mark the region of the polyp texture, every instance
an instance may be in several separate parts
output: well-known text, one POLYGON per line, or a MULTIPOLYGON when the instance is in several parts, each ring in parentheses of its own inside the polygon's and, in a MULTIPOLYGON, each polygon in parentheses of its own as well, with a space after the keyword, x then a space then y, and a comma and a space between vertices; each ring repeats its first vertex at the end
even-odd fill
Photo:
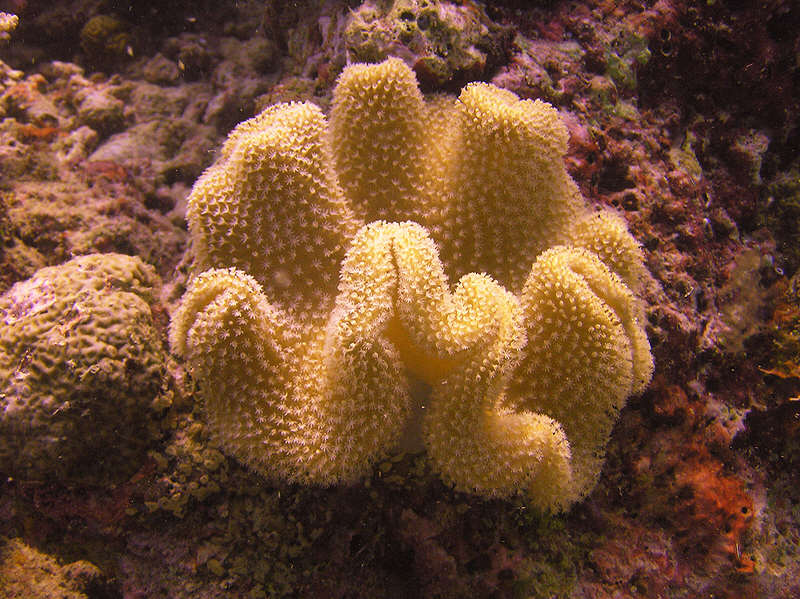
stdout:
POLYGON ((186 358, 199 382, 208 418, 218 442, 241 461, 272 477, 321 484, 355 480, 398 443, 419 401, 409 390, 414 377, 431 385, 420 434, 435 469, 459 490, 492 497, 524 492, 533 505, 561 510, 589 491, 597 480, 607 438, 626 397, 645 388, 654 367, 634 291, 644 271, 639 248, 619 216, 587 209, 563 162, 568 136, 555 108, 482 83, 469 84, 457 99, 440 96, 425 101, 408 66, 395 58, 376 65, 352 65, 344 70, 336 86, 330 124, 317 107, 303 102, 276 105, 233 129, 216 164, 198 180, 190 197, 188 216, 195 254, 195 276, 171 324, 171 347, 186 358))

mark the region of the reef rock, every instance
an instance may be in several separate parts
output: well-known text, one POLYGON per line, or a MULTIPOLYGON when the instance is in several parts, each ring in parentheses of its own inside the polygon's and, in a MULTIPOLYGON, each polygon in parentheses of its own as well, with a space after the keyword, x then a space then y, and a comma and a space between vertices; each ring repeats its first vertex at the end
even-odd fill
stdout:
POLYGON ((97 254, 76 258, 62 265, 40 269, 31 279, 15 284, 0 300, 0 469, 4 474, 31 481, 70 480, 91 481, 130 472, 141 452, 153 438, 152 415, 169 400, 165 392, 165 352, 153 317, 154 292, 159 283, 155 270, 137 258, 116 254, 97 254))

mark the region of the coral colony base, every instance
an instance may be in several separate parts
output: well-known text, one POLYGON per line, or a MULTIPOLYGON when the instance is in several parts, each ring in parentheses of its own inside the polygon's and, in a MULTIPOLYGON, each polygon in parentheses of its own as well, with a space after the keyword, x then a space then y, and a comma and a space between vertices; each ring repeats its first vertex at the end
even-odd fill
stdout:
POLYGON ((337 81, 330 121, 311 103, 278 104, 234 128, 218 160, 196 183, 189 199, 188 216, 194 254, 193 278, 170 327, 172 350, 186 358, 200 387, 208 422, 219 444, 235 457, 269 477, 314 484, 355 481, 397 445, 419 437, 435 470, 457 489, 486 496, 508 496, 522 491, 533 505, 559 510, 569 506, 595 486, 612 426, 627 397, 644 390, 654 369, 635 291, 644 271, 639 247, 617 215, 589 210, 563 164, 568 134, 555 109, 547 103, 525 100, 486 83, 469 84, 456 99, 446 95, 423 99, 413 72, 398 59, 348 66, 337 81), (423 381, 429 393, 411 392, 423 381))

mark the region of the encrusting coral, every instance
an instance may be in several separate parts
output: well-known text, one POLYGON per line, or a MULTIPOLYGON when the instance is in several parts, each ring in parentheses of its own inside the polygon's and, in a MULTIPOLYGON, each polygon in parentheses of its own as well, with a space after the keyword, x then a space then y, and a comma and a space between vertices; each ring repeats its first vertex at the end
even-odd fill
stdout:
POLYGON ((423 99, 412 71, 401 60, 389 59, 378 65, 349 65, 338 79, 329 123, 318 107, 304 102, 276 105, 233 129, 217 161, 195 184, 187 209, 197 273, 171 323, 171 347, 186 358, 198 380, 210 425, 222 447, 242 461, 275 478, 326 484, 357 479, 396 445, 418 435, 439 474, 458 489, 486 496, 506 496, 523 491, 533 505, 560 510, 587 493, 596 481, 609 432, 626 397, 642 390, 651 377, 652 360, 634 291, 644 270, 640 250, 619 216, 587 209, 563 162, 568 136, 555 108, 482 83, 468 84, 457 100, 446 96, 423 99), (431 386, 427 398, 411 391, 420 379, 431 386), (409 426, 422 413, 421 431, 409 426))

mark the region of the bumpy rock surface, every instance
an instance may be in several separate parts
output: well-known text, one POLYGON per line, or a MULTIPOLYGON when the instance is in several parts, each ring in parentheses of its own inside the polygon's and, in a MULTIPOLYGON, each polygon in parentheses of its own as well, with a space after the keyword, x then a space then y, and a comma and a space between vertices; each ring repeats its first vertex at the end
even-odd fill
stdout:
POLYGON ((510 28, 500 26, 489 19, 481 6, 474 2, 452 3, 435 0, 396 0, 392 2, 365 2, 350 14, 344 34, 344 40, 351 62, 376 62, 391 56, 401 57, 412 65, 423 86, 450 86, 483 77, 504 60, 510 46, 511 34, 510 28))
POLYGON ((154 287, 160 283, 153 269, 137 258, 114 254, 78 257, 60 266, 41 269, 34 277, 13 286, 0 300, 0 469, 7 475, 30 480, 76 479, 89 480, 125 468, 152 437, 147 427, 151 405, 158 404, 164 381, 164 351, 151 312, 154 287))
POLYGON ((52 557, 29 546, 19 539, 7 540, 0 538, 0 595, 5 599, 86 599, 90 597, 106 596, 107 588, 97 567, 91 563, 82 560, 62 565, 52 557))

